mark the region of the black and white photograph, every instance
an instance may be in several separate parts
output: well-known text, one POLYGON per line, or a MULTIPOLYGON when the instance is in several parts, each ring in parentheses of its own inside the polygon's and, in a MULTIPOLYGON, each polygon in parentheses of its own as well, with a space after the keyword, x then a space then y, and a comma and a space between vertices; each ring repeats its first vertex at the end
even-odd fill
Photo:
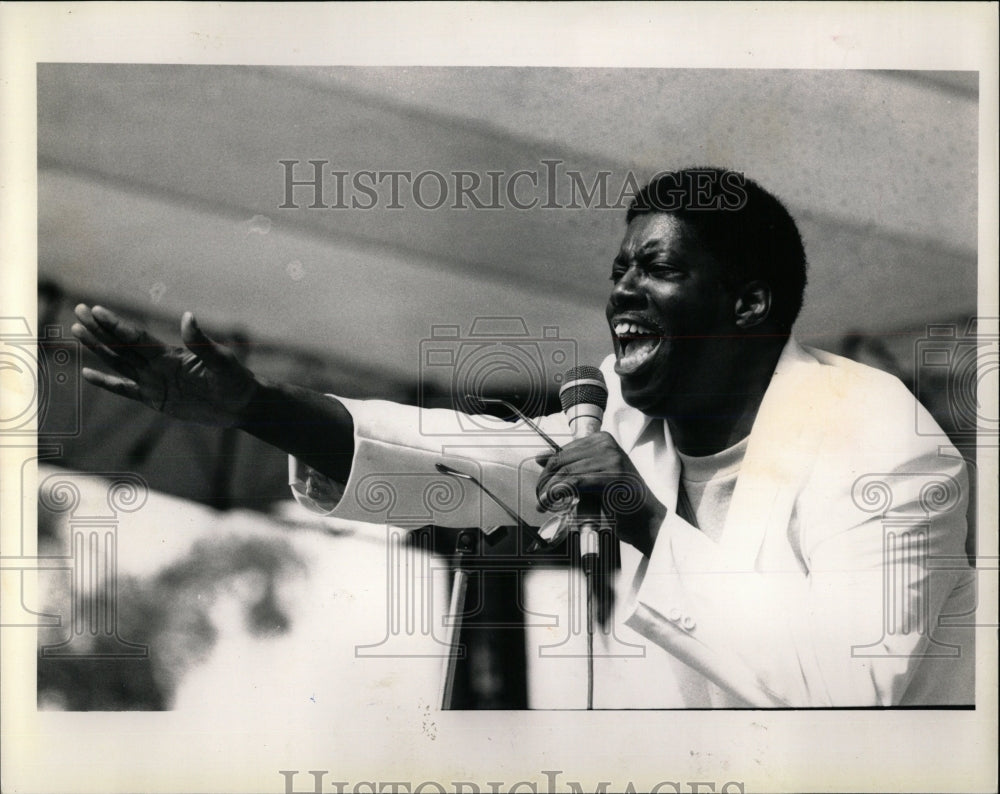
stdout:
POLYGON ((46 16, 4 5, 7 31, 34 31, 4 58, 4 297, 0 338, 4 666, 4 791, 985 791, 996 785, 997 376, 1000 366, 996 288, 996 61, 995 6, 867 5, 872 19, 845 25, 851 10, 837 4, 748 7, 546 4, 296 7, 294 27, 272 4, 235 4, 214 14, 171 3, 142 21, 118 5, 55 4, 46 16), (947 42, 946 57, 927 50, 932 28, 947 42), (614 53, 637 36, 643 56, 614 53))

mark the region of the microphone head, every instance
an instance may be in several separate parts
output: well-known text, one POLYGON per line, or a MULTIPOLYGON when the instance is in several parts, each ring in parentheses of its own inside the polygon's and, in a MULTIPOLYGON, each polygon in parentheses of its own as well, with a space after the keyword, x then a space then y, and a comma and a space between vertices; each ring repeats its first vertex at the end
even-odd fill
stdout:
POLYGON ((571 369, 565 373, 562 385, 560 389, 560 401, 564 412, 568 412, 576 406, 585 404, 596 406, 602 414, 607 405, 608 393, 605 379, 601 371, 597 367, 589 366, 579 366, 571 369))

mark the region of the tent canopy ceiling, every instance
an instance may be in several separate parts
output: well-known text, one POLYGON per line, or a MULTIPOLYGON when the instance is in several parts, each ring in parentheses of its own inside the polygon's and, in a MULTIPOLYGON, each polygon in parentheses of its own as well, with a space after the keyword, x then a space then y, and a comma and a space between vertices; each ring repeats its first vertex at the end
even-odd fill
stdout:
POLYGON ((640 181, 665 168, 714 163, 745 172, 784 199, 801 226, 810 262, 810 284, 799 333, 814 344, 846 331, 876 333, 975 310, 978 86, 975 73, 489 68, 318 68, 43 64, 38 67, 39 273, 82 293, 171 312, 194 309, 208 322, 238 325, 261 337, 323 351, 402 377, 419 375, 422 340, 433 340, 438 325, 458 325, 464 335, 478 315, 520 317, 533 338, 549 327, 576 344, 581 360, 597 360, 610 349, 602 317, 610 264, 623 230, 623 210, 566 205, 604 178, 613 205, 632 174, 640 181), (289 208, 286 175, 303 182, 314 175, 309 160, 323 161, 323 204, 345 207, 313 208, 313 187, 294 187, 289 208), (482 204, 493 202, 492 177, 503 209, 478 208, 458 194, 459 180, 481 180, 475 194, 482 204), (434 173, 417 186, 401 177, 398 209, 391 207, 391 171, 434 173), (517 181, 514 198, 540 200, 530 211, 514 208, 506 191, 518 170, 536 174, 517 181), (351 199, 371 201, 354 180, 378 192, 375 208, 350 208, 351 199))

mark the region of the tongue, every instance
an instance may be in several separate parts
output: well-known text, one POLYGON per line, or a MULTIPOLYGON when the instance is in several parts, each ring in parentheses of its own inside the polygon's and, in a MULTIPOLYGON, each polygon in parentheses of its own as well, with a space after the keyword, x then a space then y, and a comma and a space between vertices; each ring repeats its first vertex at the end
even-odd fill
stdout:
POLYGON ((651 355, 657 346, 659 340, 651 339, 636 339, 628 343, 617 365, 617 369, 620 374, 628 374, 639 368, 651 355))

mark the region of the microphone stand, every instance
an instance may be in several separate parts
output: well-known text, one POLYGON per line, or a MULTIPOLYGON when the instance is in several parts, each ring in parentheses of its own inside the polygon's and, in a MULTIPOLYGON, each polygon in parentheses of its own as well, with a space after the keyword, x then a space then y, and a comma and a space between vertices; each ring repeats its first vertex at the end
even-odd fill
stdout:
MULTIPOLYGON (((600 540, 598 533, 592 528, 585 530, 581 522, 579 533, 581 564, 585 576, 587 639, 587 710, 593 710, 594 674, 594 654, 593 649, 595 629, 594 594, 596 590, 600 540)), ((526 526, 516 514, 474 477, 440 463, 435 466, 439 472, 471 481, 513 518, 517 526, 526 529, 532 537, 533 543, 529 551, 546 547, 546 542, 533 528, 526 526)), ((502 405, 524 422, 556 452, 561 451, 561 447, 535 423, 515 406, 503 399, 466 395, 468 399, 485 404, 502 405)), ((599 422, 607 402, 607 392, 603 377, 597 369, 593 374, 572 370, 565 375, 567 380, 560 391, 560 399, 566 388, 575 385, 596 385, 604 391, 603 400, 597 408, 599 422)), ((456 635, 449 633, 449 640, 451 648, 446 676, 442 708, 450 708, 451 690, 447 687, 452 686, 458 653, 456 635)), ((456 546, 459 563, 452 595, 451 614, 458 615, 458 607, 464 604, 467 573, 460 568, 461 554, 456 546)), ((565 401, 562 406, 567 410, 565 401)))
POLYGON ((463 620, 468 581, 468 572, 463 564, 463 558, 476 550, 478 546, 477 530, 462 530, 457 536, 455 550, 456 562, 449 609, 450 619, 446 625, 446 643, 448 647, 448 656, 441 687, 441 710, 449 710, 453 707, 455 678, 461 649, 459 641, 463 620))
MULTIPOLYGON (((500 541, 507 533, 506 527, 498 526, 489 530, 475 529, 464 529, 457 535, 455 551, 456 565, 451 595, 446 640, 449 650, 441 687, 441 710, 451 710, 454 700, 454 686, 458 660, 461 650, 459 641, 465 608, 468 580, 468 571, 463 564, 465 558, 478 550, 480 541, 483 537, 490 546, 500 541)), ((524 523, 517 513, 506 504, 475 477, 439 462, 434 465, 438 472, 471 482, 507 513, 514 521, 517 528, 526 532, 532 539, 531 550, 543 547, 545 543, 534 528, 524 523)))
MULTIPOLYGON (((581 524, 580 540, 581 564, 585 577, 587 625, 587 710, 593 710, 594 672, 594 660, 593 647, 595 627, 593 596, 597 585, 596 578, 599 550, 599 537, 592 529, 585 532, 581 524)), ((483 404, 502 405, 516 415, 547 443, 554 452, 558 452, 562 449, 555 441, 514 405, 503 399, 480 397, 466 395, 469 400, 474 399, 483 404)), ((605 389, 604 403, 606 403, 606 387, 598 371, 600 387, 605 389)), ((567 375, 567 381, 575 372, 571 370, 567 375)), ((604 404, 599 408, 603 415, 604 404)))
POLYGON ((598 563, 599 535, 592 528, 584 529, 581 525, 580 542, 580 558, 585 580, 586 600, 587 663, 587 710, 593 710, 594 678, 594 646, 595 624, 594 594, 597 587, 596 579, 598 563))

